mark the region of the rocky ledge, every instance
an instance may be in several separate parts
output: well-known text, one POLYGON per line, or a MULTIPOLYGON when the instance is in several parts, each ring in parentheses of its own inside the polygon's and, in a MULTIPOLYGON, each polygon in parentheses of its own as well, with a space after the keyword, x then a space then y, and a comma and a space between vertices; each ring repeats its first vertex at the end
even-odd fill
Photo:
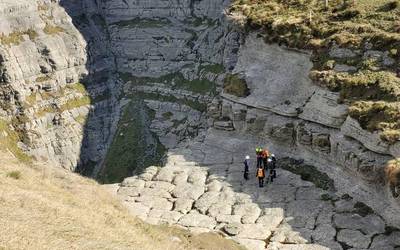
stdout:
MULTIPOLYGON (((206 134, 196 140, 169 151, 166 167, 149 167, 139 175, 127 178, 122 183, 109 186, 112 191, 122 199, 131 212, 149 223, 178 225, 197 233, 212 231, 218 231, 251 249, 394 249, 400 246, 400 231, 387 225, 382 217, 365 204, 343 192, 340 186, 324 185, 303 180, 305 178, 283 169, 288 169, 302 165, 296 161, 279 160, 278 165, 278 176, 273 183, 269 183, 263 188, 258 187, 256 179, 251 173, 255 171, 253 163, 249 181, 243 180, 242 159, 243 155, 252 153, 258 140, 254 138, 235 135, 234 133, 215 130, 209 130, 206 134)), ((326 178, 317 170, 314 174, 321 179, 326 178)))

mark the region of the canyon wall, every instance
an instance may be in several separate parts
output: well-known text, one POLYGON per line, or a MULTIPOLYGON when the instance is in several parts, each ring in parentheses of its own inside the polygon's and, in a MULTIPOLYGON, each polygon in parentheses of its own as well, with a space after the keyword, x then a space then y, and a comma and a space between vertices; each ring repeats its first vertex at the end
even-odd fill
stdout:
POLYGON ((197 135, 198 131, 207 127, 205 112, 214 95, 220 91, 225 70, 234 67, 241 36, 231 22, 227 20, 224 10, 229 1, 137 1, 62 1, 25 1, 17 3, 3 2, 6 15, 1 15, 3 38, 1 45, 2 101, 3 113, 2 118, 10 129, 18 134, 18 149, 40 161, 49 161, 58 166, 94 176, 108 174, 101 171, 115 167, 110 162, 121 153, 117 148, 124 148, 126 158, 121 165, 134 165, 106 179, 120 178, 130 174, 134 168, 154 163, 151 159, 161 160, 163 146, 174 147, 180 142, 197 135), (126 119, 129 107, 140 105, 146 111, 136 117, 126 119), (113 136, 117 132, 121 138, 113 136))
MULTIPOLYGON (((397 212, 397 187, 388 190, 385 185, 384 166, 389 159, 399 157, 400 143, 389 145, 381 140, 378 135, 362 130, 356 121, 348 116, 346 105, 338 104, 339 96, 313 84, 308 77, 312 64, 308 52, 290 50, 274 45, 267 45, 255 34, 246 35, 224 12, 230 1, 225 0, 115 1, 84 0, 66 1, 10 1, 1 1, 0 26, 0 118, 5 127, 2 137, 12 137, 16 145, 8 147, 15 155, 21 150, 36 159, 90 175, 100 175, 105 182, 119 181, 137 169, 161 161, 164 150, 196 136, 211 125, 217 128, 258 136, 261 143, 267 143, 278 155, 306 159, 338 180, 349 179, 348 191, 358 192, 367 199, 370 194, 384 203, 378 210, 389 215, 397 212), (224 93, 222 88, 226 72, 237 74, 246 79, 251 95, 241 98, 224 93), (351 187, 351 180, 359 185, 351 187), (382 211, 386 205, 393 208, 382 211)), ((342 58, 351 52, 332 47, 331 54, 342 58)))
MULTIPOLYGON (((398 193, 396 188, 389 188, 385 174, 385 168, 389 160, 400 157, 398 150, 400 142, 390 145, 382 140, 379 135, 362 129, 357 121, 348 116, 348 106, 340 103, 339 94, 327 90, 312 83, 308 76, 312 66, 309 52, 292 50, 276 45, 268 45, 255 32, 247 36, 245 43, 240 49, 238 62, 233 72, 243 77, 250 89, 250 95, 246 97, 239 97, 224 93, 209 107, 210 115, 213 119, 214 127, 219 129, 234 130, 239 133, 252 135, 259 138, 261 146, 266 145, 280 157, 287 156, 299 159, 303 159, 314 165, 334 179, 337 184, 341 189, 358 196, 382 214, 398 223, 394 218, 398 212, 398 193)), ((345 55, 341 49, 332 47, 331 54, 345 55)))

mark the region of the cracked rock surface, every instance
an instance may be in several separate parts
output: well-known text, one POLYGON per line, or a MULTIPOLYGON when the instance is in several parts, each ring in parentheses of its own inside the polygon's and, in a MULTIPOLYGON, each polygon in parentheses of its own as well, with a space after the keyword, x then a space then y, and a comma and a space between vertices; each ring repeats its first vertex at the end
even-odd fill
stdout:
POLYGON ((255 175, 254 161, 250 170, 250 180, 244 181, 242 174, 242 156, 247 154, 252 155, 254 142, 251 138, 243 138, 230 132, 211 130, 194 141, 170 150, 165 167, 149 167, 139 175, 127 178, 120 184, 115 184, 118 188, 116 193, 124 202, 133 214, 150 223, 176 225, 197 233, 212 231, 218 231, 222 233, 250 249, 394 249, 399 246, 398 231, 394 230, 389 231, 384 220, 377 214, 348 195, 344 195, 339 190, 326 190, 316 187, 314 183, 302 180, 300 176, 282 169, 278 166, 278 176, 273 183, 266 184, 264 188, 259 188, 255 175))

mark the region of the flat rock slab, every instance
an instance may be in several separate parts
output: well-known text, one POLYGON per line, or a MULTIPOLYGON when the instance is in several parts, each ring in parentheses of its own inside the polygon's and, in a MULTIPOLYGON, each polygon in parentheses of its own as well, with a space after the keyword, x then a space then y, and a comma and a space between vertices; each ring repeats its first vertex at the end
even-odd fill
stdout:
POLYGON ((346 244, 351 247, 360 249, 364 249, 368 248, 369 244, 370 244, 371 240, 370 238, 364 235, 359 231, 355 230, 343 229, 344 230, 340 230, 337 236, 337 240, 346 244))
POLYGON ((290 51, 277 45, 272 45, 266 44, 262 38, 257 38, 256 34, 252 34, 247 37, 246 42, 240 49, 238 62, 233 73, 242 73, 251 90, 251 94, 245 98, 239 98, 224 96, 230 98, 234 98, 237 102, 251 106, 273 111, 279 114, 290 116, 297 116, 299 108, 303 106, 313 94, 316 88, 312 83, 308 76, 309 72, 312 67, 309 54, 290 51))
POLYGON ((346 105, 339 104, 339 94, 327 90, 321 89, 317 89, 305 106, 302 113, 298 116, 302 119, 326 125, 327 126, 336 128, 340 128, 344 122, 347 116, 348 110, 348 106, 346 105))
MULTIPOLYGON (((363 249, 371 245, 378 249, 386 249, 382 246, 400 246, 400 236, 397 231, 389 235, 384 234, 386 224, 378 215, 371 213, 364 216, 357 214, 356 205, 358 201, 354 199, 338 198, 334 200, 323 200, 323 195, 327 192, 316 187, 313 183, 302 180, 300 176, 278 168, 278 179, 260 189, 255 177, 245 182, 242 171, 243 163, 239 161, 231 161, 233 155, 243 155, 252 150, 252 143, 234 138, 221 137, 220 131, 211 130, 202 144, 193 143, 195 153, 204 155, 204 161, 193 162, 191 146, 170 150, 166 160, 167 166, 163 168, 149 167, 139 176, 126 178, 119 186, 114 186, 113 193, 118 187, 117 196, 121 198, 133 214, 151 224, 169 224, 188 229, 195 233, 218 231, 230 237, 250 249, 301 249, 327 249, 342 250, 341 243, 357 249, 363 249)), ((341 195, 329 194, 333 197, 341 197, 341 195)))
POLYGON ((179 221, 178 224, 188 227, 200 227, 205 228, 212 229, 216 226, 216 222, 214 219, 210 217, 205 215, 192 213, 193 214, 188 214, 183 216, 179 221))

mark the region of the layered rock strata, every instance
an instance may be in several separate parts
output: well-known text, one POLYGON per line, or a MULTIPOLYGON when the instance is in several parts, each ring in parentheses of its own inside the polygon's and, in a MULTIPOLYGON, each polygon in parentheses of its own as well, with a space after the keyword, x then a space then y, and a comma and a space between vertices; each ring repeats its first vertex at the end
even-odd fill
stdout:
POLYGON ((278 46, 265 44, 262 38, 257 38, 257 34, 251 34, 247 38, 244 46, 240 49, 238 62, 233 72, 243 75, 250 88, 251 94, 247 97, 241 98, 224 93, 209 108, 215 127, 222 129, 219 124, 221 119, 232 124, 232 128, 241 133, 248 133, 258 136, 261 143, 277 149, 277 154, 283 156, 289 156, 308 160, 338 181, 348 178, 350 181, 345 186, 349 191, 358 196, 396 223, 400 223, 395 218, 399 208, 398 203, 386 186, 386 180, 384 169, 388 161, 399 156, 396 150, 399 144, 389 145, 380 139, 379 135, 371 133, 362 129, 357 121, 348 116, 347 105, 339 103, 339 95, 312 84, 308 76, 310 70, 312 66, 309 55, 305 52, 289 50, 278 46))

